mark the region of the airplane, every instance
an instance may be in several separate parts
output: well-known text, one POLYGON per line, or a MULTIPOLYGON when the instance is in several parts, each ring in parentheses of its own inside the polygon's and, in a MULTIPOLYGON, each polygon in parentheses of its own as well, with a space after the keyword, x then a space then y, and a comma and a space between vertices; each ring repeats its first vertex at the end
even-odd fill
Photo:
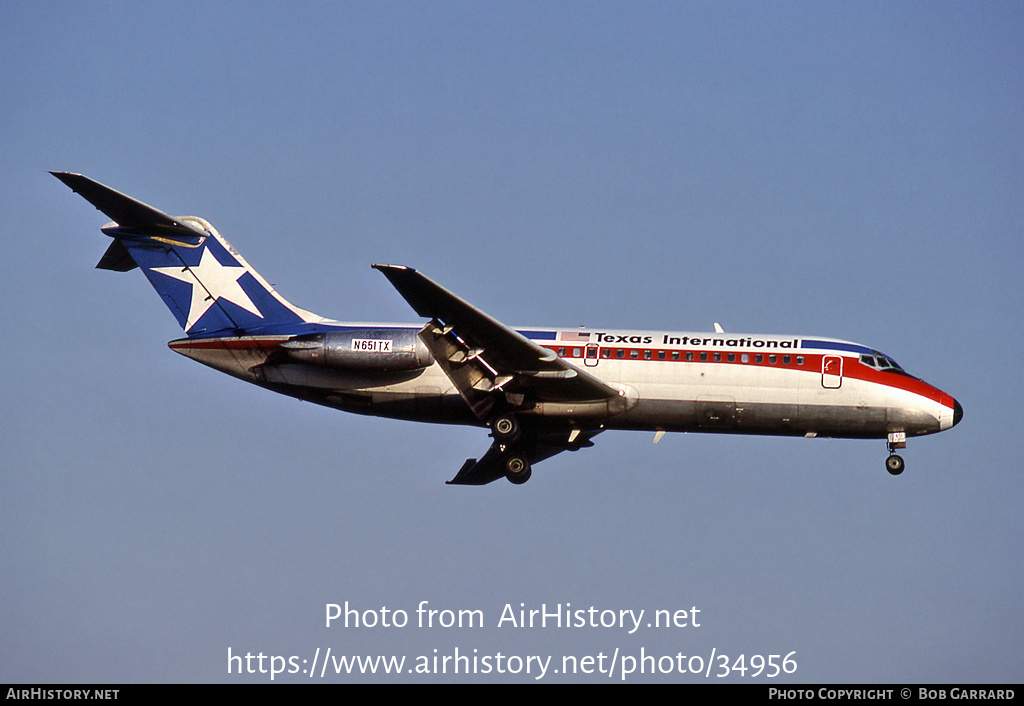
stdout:
POLYGON ((516 485, 528 481, 536 464, 559 453, 593 446, 594 437, 607 429, 654 431, 656 444, 666 432, 698 432, 887 440, 886 468, 893 476, 902 473, 906 463, 895 451, 906 446, 906 438, 944 431, 960 423, 964 410, 952 396, 905 372, 890 356, 858 343, 824 337, 726 333, 717 322, 713 334, 590 328, 510 328, 410 267, 374 264, 426 324, 345 323, 327 319, 293 305, 278 294, 205 219, 189 216, 173 217, 78 173, 50 172, 112 220, 100 229, 113 239, 96 268, 123 272, 140 267, 187 335, 169 342, 170 349, 222 372, 279 393, 344 411, 407 420, 488 427, 493 441, 481 459, 468 459, 448 484, 483 485, 504 477, 516 485))

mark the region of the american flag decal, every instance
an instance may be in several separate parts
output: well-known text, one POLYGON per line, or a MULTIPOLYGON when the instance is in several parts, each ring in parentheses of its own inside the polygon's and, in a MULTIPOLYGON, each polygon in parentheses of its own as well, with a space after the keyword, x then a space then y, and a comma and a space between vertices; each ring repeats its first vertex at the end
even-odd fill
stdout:
POLYGON ((579 342, 584 342, 589 341, 591 333, 587 332, 583 333, 579 332, 569 331, 560 333, 560 340, 564 341, 579 342))

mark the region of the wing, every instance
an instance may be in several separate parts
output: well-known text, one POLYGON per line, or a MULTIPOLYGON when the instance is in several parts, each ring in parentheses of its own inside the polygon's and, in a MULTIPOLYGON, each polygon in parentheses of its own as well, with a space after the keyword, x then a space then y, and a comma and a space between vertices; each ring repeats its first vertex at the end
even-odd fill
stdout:
POLYGON ((432 319, 419 334, 440 367, 451 380, 479 421, 492 427, 495 441, 481 460, 469 459, 450 484, 486 484, 504 475, 518 483, 529 477, 531 465, 565 450, 573 450, 592 445, 591 438, 603 429, 603 419, 626 408, 625 392, 611 386, 508 327, 411 268, 379 264, 373 266, 382 272, 419 315, 432 319), (520 412, 531 412, 520 419, 521 429, 503 437, 492 422, 520 412))
POLYGON ((421 332, 421 337, 481 421, 487 421, 492 412, 496 391, 511 396, 510 404, 536 403, 577 404, 581 409, 589 403, 602 406, 619 399, 621 392, 508 327, 411 268, 379 264, 372 266, 383 273, 419 315, 433 319, 421 332))
POLYGON ((446 483, 456 485, 484 485, 506 476, 514 482, 521 483, 529 479, 531 466, 566 450, 574 451, 586 447, 593 446, 592 437, 601 432, 601 428, 579 433, 572 441, 568 441, 566 435, 557 432, 539 433, 524 432, 523 443, 517 445, 516 453, 518 458, 525 460, 525 465, 518 475, 509 474, 508 464, 512 457, 509 450, 496 440, 481 459, 468 459, 454 478, 446 483))

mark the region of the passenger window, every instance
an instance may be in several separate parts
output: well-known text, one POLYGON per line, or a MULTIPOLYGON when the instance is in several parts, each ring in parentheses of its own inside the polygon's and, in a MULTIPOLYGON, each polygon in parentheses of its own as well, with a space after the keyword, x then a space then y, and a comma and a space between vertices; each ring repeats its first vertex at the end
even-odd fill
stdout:
POLYGON ((773 365, 777 364, 777 356, 773 354, 769 354, 769 363, 773 365))
POLYGON ((693 352, 688 351, 685 356, 685 360, 688 361, 692 361, 694 360, 694 356, 693 352))
POLYGON ((617 349, 616 353, 616 357, 619 359, 623 359, 624 357, 624 350, 622 349, 617 349))
POLYGON ((755 363, 759 363, 757 364, 763 363, 763 355, 761 354, 755 354, 755 363))
POLYGON ((572 353, 572 357, 580 357, 581 355, 581 349, 579 348, 573 348, 572 353))
POLYGON ((706 362, 708 359, 708 353, 706 352, 701 352, 699 357, 701 362, 706 362))
POLYGON ((606 348, 601 350, 601 357, 606 359, 610 358, 611 354, 611 350, 606 348))
POLYGON ((680 356, 679 351, 673 351, 672 353, 671 360, 676 361, 680 360, 680 356))
POLYGON ((736 358, 735 354, 733 353, 729 353, 728 352, 727 357, 728 362, 735 362, 736 358))
POLYGON ((713 359, 716 363, 721 361, 721 353, 716 351, 713 355, 713 359))
POLYGON ((746 363, 750 362, 749 361, 749 356, 747 353, 743 353, 742 355, 741 353, 741 362, 746 363))
POLYGON ((633 350, 630 350, 630 358, 633 359, 638 359, 639 357, 639 351, 635 349, 631 349, 633 350))
POLYGON ((661 360, 665 360, 666 358, 666 352, 662 350, 658 352, 658 359, 661 360))
POLYGON ((796 361, 797 365, 801 366, 804 365, 804 356, 797 356, 796 361))
POLYGON ((786 365, 790 365, 791 361, 791 356, 787 355, 783 356, 783 364, 786 365))

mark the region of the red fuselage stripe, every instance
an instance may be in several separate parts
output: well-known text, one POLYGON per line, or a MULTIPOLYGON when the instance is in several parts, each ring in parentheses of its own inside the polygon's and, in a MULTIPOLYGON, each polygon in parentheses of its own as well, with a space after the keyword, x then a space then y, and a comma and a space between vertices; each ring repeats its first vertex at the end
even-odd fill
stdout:
MULTIPOLYGON (((810 373, 820 375, 822 371, 822 360, 826 357, 839 357, 843 359, 842 377, 860 380, 910 392, 952 408, 953 398, 918 378, 892 371, 877 370, 860 363, 858 357, 846 355, 840 351, 808 354, 797 348, 793 352, 765 353, 727 351, 700 349, 686 350, 682 349, 603 347, 598 348, 596 360, 610 362, 633 362, 687 364, 704 364, 764 367, 810 373), (707 355, 707 360, 699 360, 702 353, 707 355), (686 360, 687 354, 691 354, 694 360, 686 360), (673 359, 673 353, 678 354, 678 359, 673 359), (772 356, 776 359, 774 363, 769 362, 772 356), (802 358, 802 365, 796 362, 802 358), (743 362, 743 355, 748 359, 743 362)), ((586 345, 546 345, 545 347, 557 353, 564 351, 563 358, 581 360, 586 357, 586 345)))

